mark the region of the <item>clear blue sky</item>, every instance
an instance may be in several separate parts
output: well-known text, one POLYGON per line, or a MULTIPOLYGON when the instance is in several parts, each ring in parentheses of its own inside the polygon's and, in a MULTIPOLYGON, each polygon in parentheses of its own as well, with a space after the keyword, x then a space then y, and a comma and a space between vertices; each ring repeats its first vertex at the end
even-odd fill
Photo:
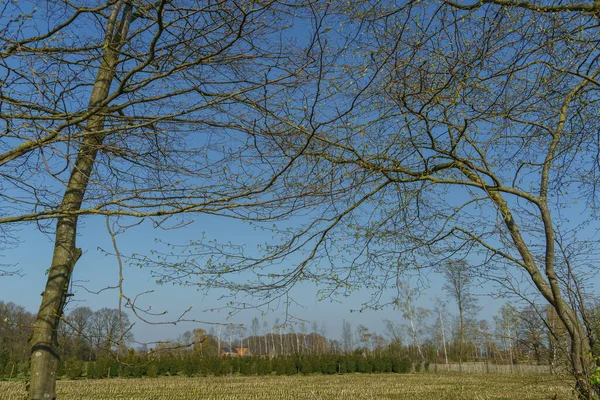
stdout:
MULTIPOLYGON (((256 310, 247 310, 228 319, 228 311, 212 312, 203 312, 203 310, 223 306, 225 301, 218 301, 218 292, 211 292, 207 295, 193 287, 183 287, 175 285, 157 285, 148 270, 126 265, 124 286, 126 295, 131 297, 149 290, 157 291, 146 297, 145 306, 151 306, 154 312, 169 311, 168 316, 162 320, 174 319, 188 307, 194 306, 188 317, 205 321, 242 323, 249 326, 251 319, 256 316, 263 318, 256 310)), ((32 225, 22 227, 20 245, 5 252, 4 263, 18 263, 25 276, 0 278, 0 289, 3 301, 13 301, 34 313, 38 307, 46 280, 45 270, 49 267, 53 247, 52 238, 39 232, 32 225)), ((402 322, 401 313, 391 308, 378 311, 350 312, 357 309, 370 293, 363 291, 356 292, 350 298, 340 298, 339 302, 317 301, 315 285, 303 282, 294 289, 294 297, 302 306, 290 310, 294 316, 326 326, 328 336, 339 338, 343 319, 348 320, 355 326, 362 324, 383 334, 382 319, 390 319, 402 322)), ((137 227, 118 237, 119 248, 124 254, 147 253, 153 248, 156 236, 174 243, 184 243, 206 231, 218 239, 244 243, 251 235, 256 240, 257 231, 238 221, 213 217, 199 216, 194 224, 182 229, 166 231, 154 230, 147 224, 137 227)), ((118 282, 118 264, 115 257, 103 254, 98 247, 112 252, 112 245, 106 229, 104 217, 85 217, 79 231, 78 245, 85 251, 74 269, 73 281, 94 292, 118 282)), ((141 341, 150 341, 176 337, 185 331, 202 325, 187 323, 176 325, 147 325, 138 320, 134 329, 135 338, 141 341)), ((81 288, 75 288, 75 296, 71 298, 70 306, 83 305, 96 309, 103 307, 118 307, 118 292, 114 290, 97 295, 88 292, 81 288)), ((433 296, 443 295, 441 278, 431 272, 429 276, 430 288, 419 300, 419 306, 430 307, 433 296)), ((480 298, 480 303, 483 307, 480 317, 490 319, 502 303, 485 296, 480 298)), ((284 310, 280 308, 263 317, 271 323, 277 318, 284 319, 284 310)), ((484 293, 479 287, 475 292, 484 293)), ((388 301, 394 295, 390 291, 388 301)))

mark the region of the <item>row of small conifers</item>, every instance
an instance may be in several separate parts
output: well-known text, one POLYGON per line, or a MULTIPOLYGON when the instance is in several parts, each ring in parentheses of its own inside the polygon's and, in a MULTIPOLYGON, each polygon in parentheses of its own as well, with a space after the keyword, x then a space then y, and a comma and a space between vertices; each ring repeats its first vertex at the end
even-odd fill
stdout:
MULTIPOLYGON (((126 356, 122 363, 113 358, 102 358, 92 362, 86 362, 75 359, 61 361, 58 374, 61 378, 75 379, 79 378, 98 379, 121 377, 193 376, 217 376, 233 374, 244 375, 262 375, 329 374, 360 373, 405 373, 415 370, 419 370, 420 366, 407 359, 391 356, 333 355, 311 356, 291 356, 263 357, 256 356, 234 357, 204 357, 200 355, 192 354, 183 356, 168 355, 150 360, 136 357, 132 358, 126 356)), ((20 376, 28 374, 21 368, 20 376)))

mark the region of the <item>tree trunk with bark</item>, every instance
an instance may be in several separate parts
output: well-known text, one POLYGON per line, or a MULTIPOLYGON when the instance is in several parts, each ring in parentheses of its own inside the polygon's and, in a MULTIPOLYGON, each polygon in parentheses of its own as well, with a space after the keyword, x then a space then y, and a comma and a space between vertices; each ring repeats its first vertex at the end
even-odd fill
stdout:
POLYGON ((87 133, 83 139, 58 211, 65 214, 58 218, 57 222, 54 251, 46 285, 30 342, 32 350, 31 357, 31 379, 29 383, 29 400, 56 399, 55 387, 57 370, 59 361, 57 337, 57 331, 66 301, 72 271, 82 252, 76 245, 77 216, 68 214, 79 210, 84 199, 90 176, 93 171, 97 154, 105 139, 103 107, 115 75, 115 67, 132 18, 133 4, 120 1, 114 5, 107 24, 103 57, 97 75, 89 102, 89 116, 86 127, 87 133))

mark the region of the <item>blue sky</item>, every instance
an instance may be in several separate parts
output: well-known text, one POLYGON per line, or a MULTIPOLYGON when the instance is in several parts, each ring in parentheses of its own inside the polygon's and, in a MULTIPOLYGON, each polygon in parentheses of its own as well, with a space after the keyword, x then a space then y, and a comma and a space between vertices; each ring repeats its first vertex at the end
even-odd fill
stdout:
MULTIPOLYGON (((226 309, 219 312, 203 312, 203 310, 224 306, 224 301, 218 301, 219 293, 213 291, 206 294, 194 287, 182 287, 178 285, 157 285, 148 270, 126 265, 124 272, 125 294, 131 297, 149 290, 156 291, 144 297, 140 304, 151 306, 153 312, 169 311, 165 318, 156 318, 156 321, 174 319, 189 307, 194 307, 187 317, 203 321, 227 323, 231 322, 249 325, 253 317, 263 318, 271 323, 277 318, 284 319, 284 311, 281 307, 264 316, 255 310, 245 311, 229 318, 226 309)), ((45 271, 51 262, 53 244, 51 238, 39 232, 32 225, 22 227, 19 246, 6 251, 3 262, 16 264, 23 270, 24 276, 0 277, 0 289, 3 301, 12 301, 32 312, 37 310, 46 279, 45 271)), ((318 301, 316 287, 309 283, 301 283, 293 290, 294 298, 302 305, 291 308, 290 313, 309 322, 315 321, 326 327, 328 336, 339 338, 343 319, 349 321, 355 326, 362 324, 383 334, 383 319, 391 319, 402 323, 401 313, 391 308, 376 311, 350 312, 359 308, 369 293, 363 290, 354 293, 351 297, 339 298, 335 301, 318 301)), ((238 221, 214 217, 198 216, 194 224, 182 229, 163 231, 151 229, 149 224, 144 224, 117 237, 120 251, 124 254, 147 253, 153 248, 156 236, 174 243, 184 243, 206 231, 216 238, 242 242, 251 235, 256 235, 254 229, 238 221)), ((110 237, 106 230, 104 217, 87 217, 79 230, 78 244, 84 252, 74 270, 73 282, 78 285, 84 285, 91 291, 97 291, 107 286, 114 286, 118 280, 118 264, 115 257, 106 255, 97 248, 113 251, 110 237)), ((194 323, 183 323, 176 325, 149 325, 137 320, 133 331, 138 341, 151 341, 176 337, 185 331, 200 326, 210 330, 210 325, 201 325, 194 323)), ((70 307, 83 305, 96 309, 103 307, 117 307, 119 295, 116 289, 93 295, 80 287, 75 287, 75 295, 71 299, 70 307)), ((443 295, 442 278, 430 272, 427 276, 430 287, 418 300, 419 306, 432 307, 432 297, 443 295)), ((482 307, 481 317, 489 320, 503 302, 482 295, 479 300, 482 307)), ((475 291, 482 294, 481 287, 475 291)))
MULTIPOLYGON (((228 319, 228 311, 214 312, 203 312, 203 310, 223 307, 224 301, 219 299, 221 292, 214 291, 207 294, 194 287, 183 287, 175 285, 157 285, 149 270, 126 265, 125 270, 125 293, 131 297, 150 290, 156 290, 153 294, 143 297, 140 303, 151 307, 154 312, 170 311, 166 319, 174 319, 192 305, 194 309, 187 316, 199 320, 225 323, 230 322, 249 324, 252 318, 260 315, 256 311, 250 310, 228 319)), ((23 224, 18 245, 5 251, 1 263, 17 264, 25 272, 23 277, 0 277, 0 291, 3 301, 11 301, 24 306, 33 313, 37 309, 45 283, 45 270, 49 267, 53 248, 52 238, 41 233, 32 225, 23 224)), ((120 250, 125 255, 134 253, 147 254, 156 247, 154 239, 158 238, 176 244, 182 244, 201 237, 205 231, 213 239, 250 245, 270 240, 270 234, 258 231, 238 221, 198 215, 194 224, 184 228, 165 231, 153 229, 148 221, 118 237, 120 250)), ((386 318, 401 321, 400 312, 390 308, 380 311, 367 311, 360 313, 350 313, 351 309, 358 309, 369 294, 366 290, 358 291, 350 298, 338 298, 339 302, 317 301, 317 289, 309 283, 301 283, 293 291, 294 298, 302 305, 289 310, 293 315, 306 320, 325 324, 330 336, 339 336, 342 320, 346 319, 354 325, 362 324, 382 333, 382 320, 386 318)), ((74 269, 73 280, 75 284, 84 284, 91 292, 116 284, 118 279, 118 264, 114 257, 105 255, 99 248, 112 252, 112 245, 105 226, 104 217, 84 217, 79 228, 78 246, 85 252, 74 269)), ((150 326, 137 322, 134 332, 139 340, 148 341, 173 337, 196 326, 190 324, 150 326)), ((96 309, 103 307, 116 307, 118 302, 118 291, 108 291, 95 295, 75 286, 75 295, 71 300, 83 305, 96 309)), ((475 288, 476 293, 480 295, 481 317, 490 320, 505 300, 482 296, 495 291, 491 283, 475 288)), ((430 307, 433 296, 443 296, 442 279, 432 272, 425 272, 428 286, 419 300, 419 305, 430 307)), ((565 211, 565 215, 574 221, 581 220, 582 206, 573 206, 565 211)), ((306 36, 306 27, 299 25, 293 29, 302 45, 306 36)), ((276 318, 282 318, 284 310, 280 307, 264 317, 272 322, 276 318)), ((451 192, 447 202, 451 204, 464 200, 461 196, 451 192)), ((286 260, 290 267, 300 259, 291 257, 286 260)), ((387 301, 394 295, 390 292, 388 296, 387 301)))

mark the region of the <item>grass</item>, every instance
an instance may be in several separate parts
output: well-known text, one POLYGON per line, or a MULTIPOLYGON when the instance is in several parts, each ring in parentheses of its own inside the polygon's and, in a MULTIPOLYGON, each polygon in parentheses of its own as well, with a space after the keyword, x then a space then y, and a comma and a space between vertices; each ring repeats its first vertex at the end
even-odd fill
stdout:
MULTIPOLYGON (((139 400, 209 399, 214 400, 261 399, 286 400, 298 399, 347 400, 403 399, 416 400, 445 399, 449 400, 470 399, 571 399, 571 382, 549 375, 524 375, 446 374, 394 374, 368 375, 364 374, 342 375, 285 376, 252 377, 242 376, 186 378, 124 379, 61 381, 57 383, 58 400, 114 400, 118 399, 139 400)), ((5 400, 26 400, 24 382, 0 382, 0 399, 5 400)))

